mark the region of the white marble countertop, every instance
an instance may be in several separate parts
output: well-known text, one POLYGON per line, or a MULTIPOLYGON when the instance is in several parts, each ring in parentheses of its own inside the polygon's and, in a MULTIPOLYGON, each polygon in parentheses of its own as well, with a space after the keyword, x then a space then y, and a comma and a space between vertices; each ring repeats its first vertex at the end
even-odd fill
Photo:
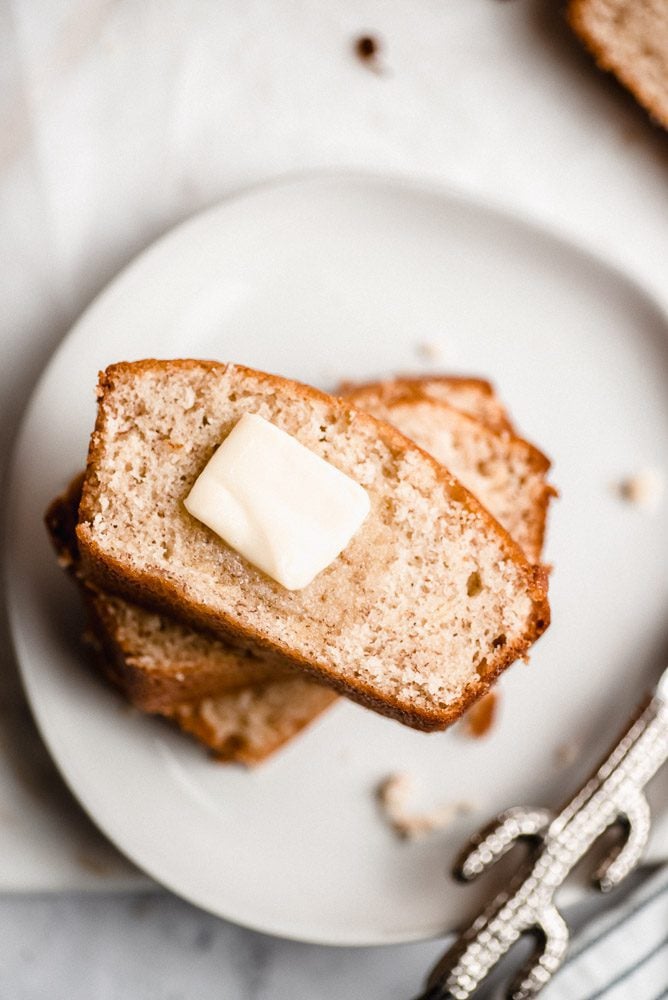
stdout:
MULTIPOLYGON (((668 139, 615 83, 597 72, 565 27, 560 3, 547 0, 431 0, 418 4, 371 0, 190 1, 66 0, 53 4, 9 0, 0 6, 0 345, 0 456, 4 489, 7 456, 23 407, 42 367, 77 315, 123 264, 165 230, 193 212, 257 181, 294 171, 353 168, 426 177, 505 206, 569 235, 624 267, 667 305, 668 215, 668 139), (383 39, 382 73, 374 73, 352 55, 353 38, 367 31, 383 39)), ((434 944, 352 953, 275 942, 203 916, 164 894, 150 893, 141 902, 135 895, 2 899, 0 920, 18 931, 6 940, 13 997, 206 997, 407 996, 435 952, 434 944), (160 954, 160 973, 145 956, 160 954)), ((0 826, 3 837, 0 882, 2 889, 137 888, 146 884, 104 843, 62 786, 33 728, 17 682, 3 619, 0 697, 0 826)))

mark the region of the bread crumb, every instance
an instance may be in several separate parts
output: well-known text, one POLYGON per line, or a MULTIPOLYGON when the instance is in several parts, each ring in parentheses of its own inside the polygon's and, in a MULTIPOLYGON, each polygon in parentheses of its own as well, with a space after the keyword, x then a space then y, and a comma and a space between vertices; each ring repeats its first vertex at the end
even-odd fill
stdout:
POLYGON ((498 705, 498 696, 496 692, 490 691, 471 707, 464 716, 465 731, 469 737, 478 739, 487 735, 495 722, 498 705))
POLYGON ((475 808, 472 803, 465 801, 457 801, 442 804, 431 810, 420 812, 414 812, 409 809, 408 804, 412 794, 414 784, 410 775, 397 771, 382 781, 377 790, 377 796, 387 821, 395 832, 401 839, 412 840, 425 836, 433 832, 446 830, 458 817, 472 812, 475 808))
POLYGON ((560 744, 555 750, 554 755, 555 764, 560 767, 568 767, 575 763, 579 757, 581 752, 580 746, 576 743, 572 741, 560 744))
POLYGON ((383 74, 383 68, 381 56, 382 50, 382 46, 378 37, 370 34, 366 34, 358 37, 354 40, 354 52, 358 59, 371 70, 378 74, 383 74))
POLYGON ((440 364, 444 359, 444 353, 442 345, 435 341, 427 341, 416 344, 415 350, 417 355, 424 363, 433 364, 440 364))
POLYGON ((656 510, 660 504, 665 491, 665 477, 657 468, 647 468, 621 481, 618 486, 618 493, 626 502, 648 510, 656 510))

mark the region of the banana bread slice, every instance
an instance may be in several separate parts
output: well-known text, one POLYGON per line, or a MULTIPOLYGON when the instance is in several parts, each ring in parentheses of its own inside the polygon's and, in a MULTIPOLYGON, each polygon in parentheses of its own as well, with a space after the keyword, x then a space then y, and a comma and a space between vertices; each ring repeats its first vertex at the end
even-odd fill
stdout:
POLYGON ((165 716, 195 738, 222 761, 252 765, 260 763, 284 745, 338 699, 332 690, 258 658, 232 650, 214 637, 192 630, 165 616, 160 616, 102 591, 86 581, 80 570, 75 530, 83 476, 73 482, 66 493, 52 502, 45 520, 61 566, 75 578, 87 609, 90 628, 86 633, 100 671, 140 710, 165 716))
POLYGON ((135 707, 147 712, 170 710, 176 704, 215 693, 220 694, 254 683, 291 675, 284 667, 271 662, 271 657, 259 657, 246 648, 234 648, 211 635, 193 629, 175 620, 148 610, 100 588, 85 578, 81 568, 76 539, 76 528, 83 476, 72 482, 66 493, 53 501, 46 514, 46 524, 62 567, 72 573, 81 585, 89 618, 117 686, 121 688, 135 707))
POLYGON ((346 396, 356 405, 393 425, 450 470, 477 498, 519 544, 531 562, 539 562, 543 545, 549 500, 556 492, 545 479, 551 464, 546 456, 531 444, 508 431, 496 432, 481 422, 441 400, 420 397, 409 390, 405 395, 401 394, 402 380, 397 380, 391 392, 372 393, 368 386, 358 390, 350 388, 346 396))
POLYGON ((456 719, 507 665, 524 654, 549 622, 545 572, 529 565, 518 546, 453 476, 396 430, 340 400, 294 382, 237 366, 198 361, 148 361, 113 365, 100 376, 98 418, 91 442, 77 530, 84 573, 99 585, 137 602, 167 611, 184 622, 274 655, 372 708, 420 729, 440 729, 456 719), (288 592, 253 567, 187 513, 182 502, 203 465, 245 411, 259 413, 362 484, 371 495, 372 511, 343 554, 302 591, 288 592))
MULTIPOLYGON (((136 707, 148 712, 168 712, 186 699, 190 702, 205 696, 216 696, 237 688, 286 674, 285 669, 245 650, 236 650, 212 636, 189 627, 163 614, 159 615, 93 586, 89 580, 86 592, 89 613, 108 661, 114 664, 114 680, 136 707)), ((424 448, 440 458, 444 447, 453 450, 451 465, 464 484, 475 492, 474 482, 482 455, 470 437, 489 434, 507 468, 497 468, 484 503, 499 522, 516 501, 516 492, 522 492, 513 473, 512 448, 501 449, 497 436, 474 420, 438 401, 411 397, 408 402, 387 405, 388 417, 424 448), (400 424, 405 407, 407 414, 405 427, 400 424), (442 427, 444 409, 447 419, 442 427)), ((63 565, 74 570, 84 584, 78 562, 75 534, 83 475, 70 486, 67 493, 53 502, 46 516, 47 525, 63 565)), ((533 533, 533 524, 544 523, 541 492, 537 490, 533 506, 529 505, 518 521, 516 540, 533 533)), ((353 400, 356 390, 350 389, 353 400)))
POLYGON ((568 18, 571 26, 594 56, 599 67, 604 70, 613 72, 621 83, 630 90, 638 102, 642 104, 656 122, 668 129, 668 3, 664 0, 571 0, 568 10, 568 18))
MULTIPOLYGON (((275 677, 282 668, 245 650, 236 651, 213 636, 191 628, 164 614, 159 615, 124 599, 94 587, 88 580, 87 599, 89 615, 93 619, 99 640, 106 650, 107 659, 115 663, 115 681, 134 705, 146 712, 168 711, 185 700, 192 701, 204 696, 217 695, 247 684, 275 677)), ((447 405, 437 401, 410 397, 414 406, 402 403, 394 421, 398 424, 404 405, 414 420, 412 427, 399 427, 437 457, 442 449, 450 446, 455 450, 451 465, 463 483, 475 493, 474 482, 480 455, 475 447, 466 448, 466 430, 479 435, 481 424, 457 412, 456 434, 464 436, 464 446, 460 448, 450 438, 447 424, 444 432, 439 429, 442 408, 447 405)), ((70 487, 66 494, 54 501, 46 515, 47 525, 63 566, 74 569, 83 583, 74 542, 83 474, 70 487)), ((505 471, 497 469, 484 503, 494 517, 503 523, 504 514, 515 501, 513 468, 511 463, 505 471)), ((536 501, 525 512, 524 520, 518 518, 517 542, 533 534, 535 524, 544 524, 541 492, 536 490, 536 501)), ((502 458, 513 457, 511 449, 502 452, 502 458)), ((353 399, 358 390, 350 388, 353 399)))
POLYGON ((262 762, 291 740, 337 700, 337 695, 329 688, 302 677, 291 678, 251 685, 225 694, 178 705, 165 714, 212 752, 213 756, 223 762, 234 762, 251 766, 262 762))
POLYGON ((343 382, 338 390, 343 397, 355 393, 356 405, 372 411, 374 406, 380 402, 389 404, 397 399, 405 399, 410 396, 420 400, 431 399, 443 402, 478 420, 494 431, 512 431, 512 425, 508 412, 496 393, 492 384, 485 379, 469 376, 439 375, 433 374, 422 376, 402 376, 366 383, 343 382))

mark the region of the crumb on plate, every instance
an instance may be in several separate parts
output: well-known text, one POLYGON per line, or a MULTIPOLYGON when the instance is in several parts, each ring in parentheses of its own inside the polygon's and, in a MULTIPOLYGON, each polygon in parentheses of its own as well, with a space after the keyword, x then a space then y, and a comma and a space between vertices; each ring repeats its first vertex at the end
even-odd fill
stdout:
POLYGON ((396 772, 382 781, 378 788, 377 795, 385 817, 396 834, 403 839, 416 839, 433 832, 445 830, 459 817, 474 811, 474 807, 470 802, 458 801, 442 804, 430 810, 419 812, 410 810, 409 803, 413 788, 413 779, 406 773, 396 772))
POLYGON ((465 730, 468 736, 475 738, 481 738, 488 734, 494 724, 498 707, 498 694, 494 691, 490 691, 472 706, 466 713, 464 717, 465 730))
POLYGON ((417 355, 424 363, 433 364, 438 364, 442 362, 444 358, 444 353, 442 345, 435 341, 427 341, 416 344, 415 349, 417 355))
POLYGON ((579 745, 573 741, 561 743, 555 750, 554 755, 555 763, 561 767, 567 767, 576 762, 580 755, 581 749, 579 745))
POLYGON ((659 506, 665 491, 665 476, 657 468, 647 468, 633 475, 621 480, 618 485, 618 494, 629 503, 646 509, 653 510, 659 506))

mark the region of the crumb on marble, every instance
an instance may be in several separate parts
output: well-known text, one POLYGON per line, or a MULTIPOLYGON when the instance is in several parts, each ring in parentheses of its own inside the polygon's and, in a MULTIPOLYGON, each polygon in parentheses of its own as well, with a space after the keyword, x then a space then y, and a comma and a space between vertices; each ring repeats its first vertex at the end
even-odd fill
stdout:
POLYGON ((473 804, 466 801, 456 801, 442 804, 430 810, 419 812, 410 810, 409 804, 413 789, 413 780, 407 773, 395 772, 382 781, 377 790, 377 796, 385 817, 394 831, 401 839, 412 840, 425 836, 433 832, 445 830, 459 817, 475 810, 473 804))
POLYGON ((359 36, 354 41, 353 50, 359 61, 365 65, 372 71, 378 74, 383 73, 382 56, 382 44, 378 36, 367 33, 359 36))

